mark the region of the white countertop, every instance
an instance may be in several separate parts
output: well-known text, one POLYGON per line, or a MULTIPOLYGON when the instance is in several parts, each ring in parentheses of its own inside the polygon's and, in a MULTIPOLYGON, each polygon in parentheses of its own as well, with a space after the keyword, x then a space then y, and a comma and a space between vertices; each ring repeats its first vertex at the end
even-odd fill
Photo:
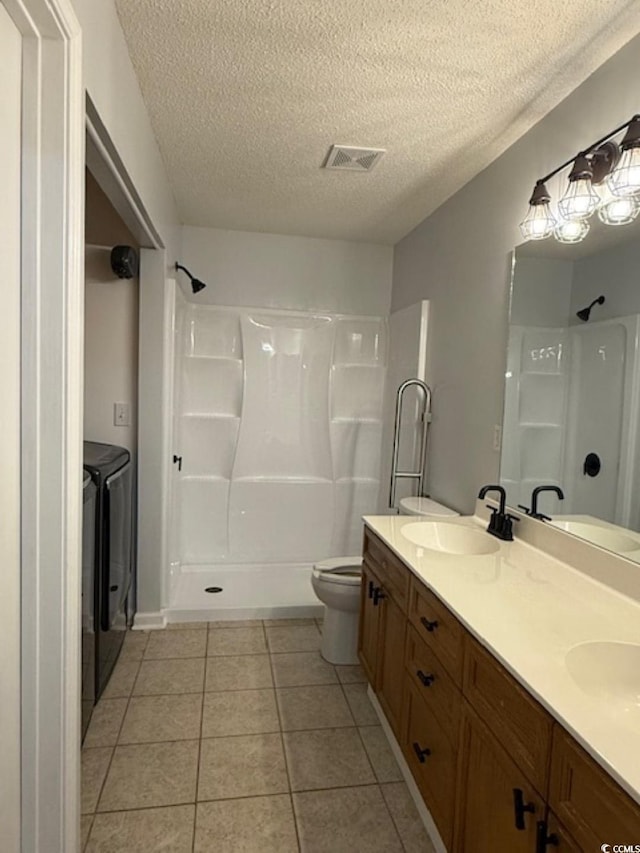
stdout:
MULTIPOLYGON (((625 699, 613 701, 604 684, 593 683, 593 689, 579 687, 570 674, 564 660, 568 651, 581 643, 600 641, 640 644, 640 604, 542 551, 516 538, 512 543, 490 538, 500 546, 497 553, 479 556, 444 555, 412 544, 401 532, 404 526, 421 520, 410 516, 365 516, 364 521, 448 607, 466 627, 553 716, 557 719, 636 801, 640 804, 640 670, 627 676, 625 699)), ((476 516, 445 520, 485 531, 487 522, 476 516)), ((639 571, 632 563, 628 570, 639 571)))

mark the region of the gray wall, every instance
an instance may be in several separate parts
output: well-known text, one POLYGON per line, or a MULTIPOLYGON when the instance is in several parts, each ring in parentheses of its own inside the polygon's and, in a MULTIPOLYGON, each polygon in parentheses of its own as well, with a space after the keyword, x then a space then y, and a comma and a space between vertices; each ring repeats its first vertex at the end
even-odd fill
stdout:
POLYGON ((640 240, 636 233, 635 240, 579 260, 575 261, 571 299, 570 323, 577 324, 581 322, 575 315, 576 311, 585 307, 601 294, 605 295, 605 304, 594 308, 590 318, 600 320, 640 313, 640 240))
POLYGON ((573 270, 573 261, 554 258, 518 257, 516 262, 511 301, 510 323, 514 325, 542 327, 562 327, 567 325, 570 308, 573 270))
MULTIPOLYGON (((637 82, 640 71, 640 38, 636 37, 490 166, 446 202, 395 247, 392 311, 426 298, 431 300, 431 371, 434 387, 434 417, 431 435, 429 486, 432 495, 461 511, 472 511, 478 486, 498 480, 499 452, 493 449, 493 426, 502 422, 503 384, 505 371, 511 249, 521 241, 518 225, 525 213, 535 180, 613 127, 625 121, 639 109, 637 82)), ((558 197, 558 184, 550 182, 549 189, 558 197)))

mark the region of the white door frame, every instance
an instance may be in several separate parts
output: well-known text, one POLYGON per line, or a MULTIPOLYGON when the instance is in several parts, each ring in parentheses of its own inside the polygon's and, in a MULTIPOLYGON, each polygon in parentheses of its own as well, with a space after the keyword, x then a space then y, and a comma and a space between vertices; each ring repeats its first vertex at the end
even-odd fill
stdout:
POLYGON ((21 535, 21 682, 21 849, 41 853, 69 853, 79 849, 80 731, 81 459, 82 435, 84 176, 84 103, 80 28, 69 0, 1 0, 23 37, 22 102, 22 278, 21 535))

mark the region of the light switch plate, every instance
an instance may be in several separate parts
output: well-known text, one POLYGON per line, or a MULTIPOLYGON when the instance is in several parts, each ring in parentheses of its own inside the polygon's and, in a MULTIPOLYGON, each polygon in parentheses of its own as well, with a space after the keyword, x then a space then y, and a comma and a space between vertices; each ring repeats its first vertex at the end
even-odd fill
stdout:
POLYGON ((493 451, 500 451, 501 447, 501 438, 502 428, 500 424, 495 424, 493 430, 493 451))
POLYGON ((114 402, 114 426, 131 426, 131 421, 130 404, 125 402, 114 402))

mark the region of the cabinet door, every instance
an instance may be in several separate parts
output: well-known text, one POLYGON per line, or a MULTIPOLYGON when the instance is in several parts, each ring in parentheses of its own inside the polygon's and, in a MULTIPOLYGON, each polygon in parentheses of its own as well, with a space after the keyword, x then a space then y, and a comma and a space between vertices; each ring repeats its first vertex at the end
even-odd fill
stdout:
POLYGON ((572 838, 567 830, 557 819, 553 812, 549 812, 548 819, 545 827, 540 829, 540 836, 536 853, 545 853, 546 850, 550 853, 581 853, 581 849, 578 845, 572 838))
POLYGON ((377 689, 376 672, 377 668, 379 633, 381 610, 380 604, 374 604, 373 590, 381 588, 380 582, 365 561, 362 568, 362 577, 359 630, 358 652, 361 663, 368 680, 374 689, 377 689))
POLYGON ((385 597, 379 602, 380 618, 380 641, 377 674, 377 696, 395 735, 399 738, 402 707, 404 675, 404 657, 406 626, 406 617, 396 602, 389 594, 385 592, 385 597))
POLYGON ((501 851, 512 853, 533 853, 536 849, 536 836, 537 822, 545 819, 544 803, 527 779, 508 756, 476 714, 465 703, 463 731, 459 768, 455 850, 466 853, 495 853, 501 851))

